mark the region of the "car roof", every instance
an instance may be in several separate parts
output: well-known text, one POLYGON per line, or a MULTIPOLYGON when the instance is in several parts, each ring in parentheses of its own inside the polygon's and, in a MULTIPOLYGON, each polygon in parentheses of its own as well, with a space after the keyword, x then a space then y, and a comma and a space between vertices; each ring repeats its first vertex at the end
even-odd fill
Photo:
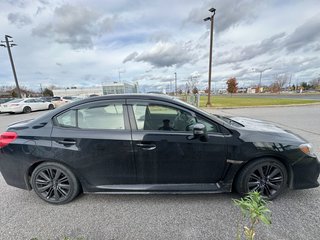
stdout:
POLYGON ((59 113, 65 110, 81 104, 89 103, 97 101, 106 100, 117 100, 134 99, 155 100, 163 100, 169 102, 173 102, 174 98, 171 96, 162 95, 154 94, 112 94, 108 95, 86 98, 78 101, 72 102, 55 109, 44 115, 34 120, 38 122, 45 119, 50 118, 59 113))

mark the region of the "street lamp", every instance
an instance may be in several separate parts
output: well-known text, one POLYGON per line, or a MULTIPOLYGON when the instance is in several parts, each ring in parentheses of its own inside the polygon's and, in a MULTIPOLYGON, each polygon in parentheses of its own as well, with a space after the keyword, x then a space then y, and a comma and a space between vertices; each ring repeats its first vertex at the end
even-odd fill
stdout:
POLYGON ((176 72, 174 73, 175 77, 175 95, 177 96, 178 95, 177 90, 177 73, 176 72))
POLYGON ((268 68, 261 69, 253 68, 251 69, 255 72, 260 72, 260 77, 259 81, 258 90, 260 93, 261 81, 262 77, 262 73, 265 71, 273 69, 270 67, 268 68))
POLYGON ((212 56, 213 40, 213 36, 214 18, 216 10, 215 8, 210 8, 209 10, 212 14, 211 16, 204 19, 204 21, 211 21, 210 36, 210 47, 209 64, 209 68, 208 85, 208 99, 206 104, 207 108, 209 105, 210 107, 212 106, 211 103, 211 78, 212 60, 212 56))
POLYGON ((18 92, 18 97, 21 98, 21 93, 20 88, 19 86, 17 77, 13 60, 11 52, 11 47, 17 46, 18 45, 13 43, 12 44, 13 40, 9 40, 9 38, 13 38, 11 36, 7 35, 5 35, 5 41, 0 41, 3 43, 7 43, 5 44, 0 44, 0 46, 7 48, 10 60, 13 73, 17 90, 18 92))

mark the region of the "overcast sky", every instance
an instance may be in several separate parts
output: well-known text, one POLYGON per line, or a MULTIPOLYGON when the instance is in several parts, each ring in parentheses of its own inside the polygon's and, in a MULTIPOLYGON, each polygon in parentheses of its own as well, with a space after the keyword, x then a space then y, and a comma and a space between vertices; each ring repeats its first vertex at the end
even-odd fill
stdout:
MULTIPOLYGON (((203 22, 204 18, 210 16, 209 8, 216 7, 213 61, 213 88, 223 88, 227 79, 234 76, 238 79, 240 87, 252 85, 259 82, 259 72, 253 72, 252 68, 260 69, 273 68, 263 73, 262 83, 271 82, 275 75, 283 73, 292 74, 292 84, 309 80, 320 76, 320 19, 319 0, 268 0, 264 1, 250 0, 129 0, 78 0, 74 1, 62 0, 51 1, 47 0, 0 0, 0 32, 2 41, 5 34, 10 35, 18 46, 12 48, 13 55, 20 85, 39 90, 40 83, 44 87, 53 84, 60 87, 83 86, 95 86, 116 81, 121 81, 138 82, 142 90, 149 91, 161 90, 170 86, 176 71, 179 86, 184 86, 187 79, 191 76, 198 77, 200 88, 205 88, 208 80, 209 22, 203 22)), ((7 49, 0 47, 0 86, 14 84, 13 76, 10 65, 7 49)))

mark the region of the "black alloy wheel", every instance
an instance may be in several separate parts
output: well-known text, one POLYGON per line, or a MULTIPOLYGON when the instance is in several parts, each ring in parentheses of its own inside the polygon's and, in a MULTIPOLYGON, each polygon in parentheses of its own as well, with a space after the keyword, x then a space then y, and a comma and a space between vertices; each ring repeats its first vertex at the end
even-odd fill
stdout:
POLYGON ((274 199, 276 197, 286 188, 287 184, 287 172, 285 166, 280 162, 274 159, 258 159, 244 167, 238 176, 236 184, 236 188, 239 193, 244 194, 251 191, 255 191, 260 192, 261 195, 270 200, 274 199))
POLYGON ((31 183, 32 187, 36 193, 39 197, 47 202, 55 204, 63 204, 71 201, 78 195, 79 191, 79 185, 78 181, 72 172, 68 168, 61 164, 57 163, 43 163, 36 168, 32 174, 31 179, 31 183))
POLYGON ((27 106, 23 108, 23 113, 30 113, 31 112, 31 108, 28 106, 27 106))

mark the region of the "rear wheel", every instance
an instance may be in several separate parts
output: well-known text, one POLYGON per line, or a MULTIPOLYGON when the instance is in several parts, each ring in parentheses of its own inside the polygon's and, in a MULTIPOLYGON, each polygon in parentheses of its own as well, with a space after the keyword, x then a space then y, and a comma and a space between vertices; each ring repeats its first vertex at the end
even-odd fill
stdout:
POLYGON ((50 104, 48 108, 49 110, 53 110, 54 109, 54 105, 52 104, 50 104))
POLYGON ((254 161, 245 166, 241 171, 238 176, 235 183, 236 190, 241 194, 247 193, 251 191, 258 191, 261 195, 270 200, 274 199, 276 197, 286 188, 287 184, 287 172, 285 167, 282 163, 275 159, 269 158, 262 158, 254 161))
POLYGON ((28 106, 27 106, 23 108, 23 113, 30 113, 31 112, 31 108, 28 106))
POLYGON ((40 198, 49 203, 56 204, 63 204, 67 203, 71 201, 79 194, 80 188, 79 183, 75 176, 68 168, 61 164, 57 163, 43 163, 38 166, 33 172, 31 176, 31 185, 35 192, 40 198))

